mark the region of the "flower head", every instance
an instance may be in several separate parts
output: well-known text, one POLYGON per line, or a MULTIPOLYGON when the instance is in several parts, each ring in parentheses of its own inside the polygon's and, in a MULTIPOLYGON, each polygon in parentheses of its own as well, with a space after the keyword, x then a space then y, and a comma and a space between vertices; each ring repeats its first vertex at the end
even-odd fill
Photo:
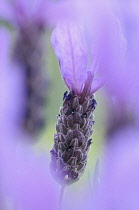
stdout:
POLYGON ((56 126, 56 130, 57 132, 54 136, 54 143, 53 147, 51 151, 51 162, 50 166, 52 174, 57 181, 61 184, 70 184, 74 182, 79 180, 80 176, 83 174, 87 163, 88 153, 90 146, 92 142, 91 136, 93 132, 92 128, 94 123, 93 117, 93 113, 95 109, 97 104, 94 98, 94 93, 100 88, 102 84, 99 80, 94 78, 95 73, 95 69, 88 70, 88 58, 89 56, 87 44, 85 39, 84 30, 81 26, 72 22, 68 22, 59 24, 52 34, 51 41, 59 61, 61 74, 70 92, 71 93, 67 94, 67 90, 64 94, 64 98, 63 107, 61 107, 60 112, 56 126))

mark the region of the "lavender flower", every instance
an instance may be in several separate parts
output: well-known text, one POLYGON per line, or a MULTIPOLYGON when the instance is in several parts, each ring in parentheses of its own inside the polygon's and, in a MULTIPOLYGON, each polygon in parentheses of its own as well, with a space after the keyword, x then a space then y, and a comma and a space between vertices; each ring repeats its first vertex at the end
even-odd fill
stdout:
POLYGON ((44 127, 46 121, 45 112, 47 94, 48 86, 49 82, 46 76, 44 69, 44 63, 43 61, 45 48, 44 47, 45 40, 44 39, 45 33, 48 26, 56 21, 53 14, 54 12, 58 14, 60 19, 62 16, 62 12, 65 7, 67 7, 65 3, 63 4, 59 3, 59 8, 58 5, 49 1, 39 0, 30 1, 24 0, 12 0, 10 1, 2 1, 2 7, 0 7, 0 18, 7 21, 15 27, 17 33, 16 38, 13 49, 13 61, 19 66, 23 76, 24 88, 24 114, 22 117, 22 127, 28 134, 35 135, 44 127))
POLYGON ((19 29, 17 37, 15 44, 14 53, 14 60, 19 63, 21 67, 24 72, 24 78, 26 90, 25 91, 26 95, 25 106, 25 111, 24 116, 23 125, 26 131, 30 134, 36 134, 44 127, 45 123, 45 104, 48 86, 48 79, 47 79, 44 71, 43 62, 44 49, 43 45, 44 41, 44 34, 45 30, 43 25, 34 23, 26 22, 26 24, 21 26, 19 29))
MULTIPOLYGON (((24 95, 21 97, 24 97, 24 113, 21 120, 22 126, 27 133, 32 135, 37 134, 40 130, 45 124, 45 104, 47 91, 48 83, 44 70, 43 66, 44 46, 45 25, 43 20, 41 19, 39 14, 43 1, 34 1, 33 8, 28 1, 14 0, 10 3, 6 2, 2 4, 9 9, 5 10, 10 12, 10 20, 8 17, 8 21, 11 21, 15 28, 17 33, 14 47, 13 52, 13 61, 16 65, 20 67, 19 69, 22 73, 23 80, 24 86, 24 95)), ((7 12, 4 18, 6 19, 7 12)))
POLYGON ((62 23, 54 30, 52 35, 51 40, 53 46, 59 62, 61 74, 70 92, 65 91, 63 99, 63 107, 60 108, 60 113, 58 116, 58 121, 56 127, 57 132, 54 136, 54 145, 51 151, 51 162, 50 166, 53 175, 60 184, 69 184, 78 180, 83 173, 85 169, 87 162, 88 153, 92 140, 90 138, 93 132, 92 127, 94 123, 93 118, 93 113, 96 107, 97 103, 94 97, 94 93, 100 88, 102 84, 99 80, 94 78, 94 69, 88 70, 87 67, 87 57, 88 59, 87 45, 84 36, 83 28, 78 25, 71 23, 62 23))
POLYGON ((19 126, 19 117, 22 112, 22 85, 21 80, 22 76, 16 67, 10 59, 11 41, 10 35, 6 29, 0 28, 0 41, 1 45, 0 54, 0 64, 1 68, 0 73, 0 111, 1 115, 0 120, 0 209, 5 210, 9 209, 10 204, 10 208, 28 210, 32 209, 36 210, 41 209, 43 210, 48 209, 56 209, 55 205, 56 204, 52 201, 56 199, 56 190, 48 170, 48 158, 45 154, 41 155, 36 155, 36 151, 33 150, 29 144, 25 144, 25 140, 27 137, 20 131, 19 126), (19 139, 23 139, 24 141, 19 142, 19 139))

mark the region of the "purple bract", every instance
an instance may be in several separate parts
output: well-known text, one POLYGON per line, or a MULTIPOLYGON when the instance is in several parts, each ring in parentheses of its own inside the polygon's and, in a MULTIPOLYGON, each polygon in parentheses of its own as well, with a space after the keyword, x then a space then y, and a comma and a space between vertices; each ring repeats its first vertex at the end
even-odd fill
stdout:
POLYGON ((77 24, 70 22, 66 23, 63 23, 59 24, 53 32, 52 34, 51 41, 52 44, 59 62, 61 74, 69 90, 74 91, 75 94, 80 95, 80 94, 93 95, 102 85, 102 80, 101 82, 99 78, 94 78, 94 74, 95 70, 94 68, 88 68, 88 59, 89 55, 83 27, 77 24))

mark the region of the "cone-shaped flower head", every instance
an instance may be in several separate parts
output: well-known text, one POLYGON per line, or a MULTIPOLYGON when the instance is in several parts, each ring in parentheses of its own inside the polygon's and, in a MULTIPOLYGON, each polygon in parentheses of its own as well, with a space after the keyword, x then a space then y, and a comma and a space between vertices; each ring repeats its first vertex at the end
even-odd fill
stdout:
POLYGON ((60 110, 60 114, 58 116, 58 121, 56 127, 57 132, 54 136, 54 145, 51 151, 51 162, 50 167, 52 174, 57 181, 61 184, 69 184, 75 181, 77 181, 84 171, 87 163, 87 159, 88 153, 91 143, 91 139, 90 138, 93 132, 92 127, 94 123, 93 118, 93 112, 95 109, 97 104, 93 94, 100 88, 102 84, 98 80, 94 79, 94 70, 87 70, 87 62, 88 58, 87 47, 84 36, 83 28, 77 25, 70 23, 66 24, 60 24, 53 32, 51 41, 59 61, 61 74, 67 86, 70 91, 69 93, 66 91, 63 98, 64 102, 60 110))

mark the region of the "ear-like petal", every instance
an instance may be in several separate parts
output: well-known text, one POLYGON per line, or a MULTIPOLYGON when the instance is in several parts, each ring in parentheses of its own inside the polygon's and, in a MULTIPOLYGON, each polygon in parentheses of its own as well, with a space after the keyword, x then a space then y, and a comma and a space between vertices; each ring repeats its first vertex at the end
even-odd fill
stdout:
POLYGON ((56 27, 52 34, 51 41, 52 45, 54 49, 60 65, 60 70, 63 78, 68 88, 76 93, 80 93, 83 87, 83 85, 86 79, 87 56, 87 52, 86 43, 84 38, 83 29, 79 26, 75 24, 70 22, 71 23, 62 23, 56 27))
POLYGON ((98 90, 104 85, 104 79, 100 78, 95 78, 93 81, 91 88, 91 93, 93 94, 98 90))

